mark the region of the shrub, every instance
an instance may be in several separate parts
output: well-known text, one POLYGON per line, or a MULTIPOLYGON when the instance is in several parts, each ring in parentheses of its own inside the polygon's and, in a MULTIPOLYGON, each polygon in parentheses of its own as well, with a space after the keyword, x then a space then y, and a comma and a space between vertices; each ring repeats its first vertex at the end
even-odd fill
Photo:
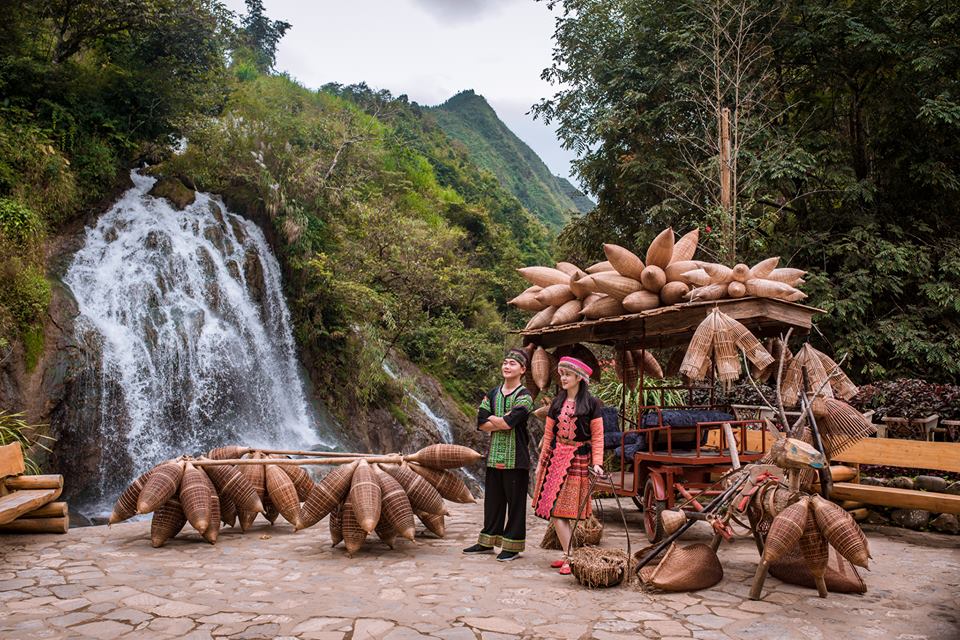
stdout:
POLYGON ((31 245, 42 237, 44 232, 44 223, 38 214, 30 208, 13 198, 0 198, 0 232, 9 240, 22 247, 31 245))
POLYGON ((878 382, 860 387, 860 392, 851 400, 851 404, 862 411, 875 410, 874 422, 879 422, 884 416, 912 418, 921 418, 938 413, 942 419, 960 419, 960 386, 956 385, 930 383, 916 379, 899 379, 895 380, 878 382))

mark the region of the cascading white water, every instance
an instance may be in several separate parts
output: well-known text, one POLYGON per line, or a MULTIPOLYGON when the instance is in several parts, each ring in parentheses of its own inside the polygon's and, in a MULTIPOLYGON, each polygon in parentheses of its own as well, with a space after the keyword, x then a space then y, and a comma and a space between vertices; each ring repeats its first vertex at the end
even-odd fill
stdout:
POLYGON ((283 297, 280 268, 259 227, 228 211, 215 197, 197 192, 195 202, 180 212, 165 200, 147 195, 156 179, 133 171, 134 186, 87 232, 83 248, 76 254, 64 280, 76 298, 80 310, 75 333, 82 344, 95 344, 100 350, 99 392, 90 395, 99 405, 100 424, 93 430, 101 440, 100 499, 111 499, 130 477, 115 477, 143 471, 159 461, 181 453, 198 453, 221 444, 235 443, 300 449, 330 439, 319 431, 300 378, 288 310, 283 297))
MULTIPOLYGON (((449 444, 454 442, 453 432, 451 426, 447 420, 436 415, 428 405, 415 395, 408 391, 407 394, 414 402, 418 408, 434 425, 443 442, 449 444)), ((393 379, 398 379, 398 374, 396 374, 385 360, 382 364, 383 370, 393 379)))

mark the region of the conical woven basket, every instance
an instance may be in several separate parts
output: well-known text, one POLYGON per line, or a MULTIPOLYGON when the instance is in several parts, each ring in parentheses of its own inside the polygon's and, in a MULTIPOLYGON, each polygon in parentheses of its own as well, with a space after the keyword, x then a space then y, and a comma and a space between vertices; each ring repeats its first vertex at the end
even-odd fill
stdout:
POLYGON ((187 520, 179 502, 176 498, 169 499, 154 512, 151 523, 151 543, 154 548, 158 548, 164 545, 167 540, 176 536, 183 528, 187 520))
POLYGON ((622 303, 623 307, 627 312, 634 313, 638 313, 656 308, 660 306, 660 299, 658 294, 647 290, 640 290, 629 294, 623 298, 622 303))
POLYGON ((712 587, 723 579, 723 569, 716 554, 710 546, 700 543, 693 544, 682 547, 674 543, 656 567, 644 567, 639 574, 645 586, 672 592, 693 591, 712 587))
POLYGON ((555 306, 559 307, 565 303, 576 298, 568 283, 563 283, 549 286, 543 289, 540 293, 536 294, 536 298, 544 307, 549 306, 555 306))
POLYGON ((655 265, 650 265, 645 268, 641 274, 640 280, 645 290, 655 293, 659 293, 667 281, 665 270, 655 265))
POLYGON ((310 492, 314 486, 314 482, 309 473, 303 467, 296 465, 278 465, 290 478, 293 482, 296 490, 298 501, 301 502, 305 501, 310 492))
POLYGON ((621 301, 617 299, 604 294, 603 297, 593 302, 583 305, 582 313, 586 319, 597 319, 607 317, 612 317, 622 315, 626 312, 621 301))
POLYGON ((722 382, 731 382, 737 380, 741 373, 741 362, 736 347, 732 330, 724 325, 721 319, 722 315, 718 312, 713 315, 716 322, 714 338, 714 362, 717 368, 717 378, 722 382))
POLYGON ((265 472, 266 490, 270 500, 276 508, 280 515, 297 529, 301 528, 300 516, 301 510, 296 488, 291 478, 283 469, 276 465, 266 465, 265 472))
POLYGON ((704 287, 711 284, 711 277, 704 268, 696 267, 698 268, 691 269, 682 273, 682 280, 688 284, 695 287, 704 287))
POLYGON ((638 375, 642 375, 648 378, 662 379, 664 376, 663 370, 652 353, 647 350, 641 351, 634 351, 633 356, 634 364, 639 363, 639 370, 638 375))
POLYGON ((146 480, 137 501, 137 513, 144 514, 154 511, 176 495, 183 474, 184 466, 183 462, 169 461, 155 467, 146 480))
POLYGON ((739 263, 734 266, 732 270, 733 282, 744 283, 750 278, 750 267, 743 263, 739 263))
POLYGON ((221 517, 221 522, 225 525, 233 527, 236 526, 237 520, 237 509, 235 503, 229 498, 223 495, 218 495, 221 517))
MULTIPOLYGON (((392 528, 403 537, 413 541, 415 533, 413 510, 406 493, 398 481, 378 467, 374 466, 378 482, 380 483, 382 500, 382 518, 391 524, 392 528)), ((435 473, 441 473, 421 467, 418 468, 422 471, 429 471, 435 473)))
POLYGON ((555 313, 551 321, 551 326, 555 326, 572 323, 579 320, 582 308, 582 302, 577 299, 573 299, 560 306, 555 313))
POLYGON ((808 513, 807 521, 804 532, 799 541, 799 547, 807 567, 815 579, 823 579, 825 574, 829 558, 829 542, 818 529, 811 509, 808 513))
POLYGON ((660 518, 663 524, 664 534, 669 535, 680 529, 687 521, 687 517, 682 511, 676 510, 665 510, 661 512, 660 518))
POLYGON ((570 276, 584 273, 581 269, 574 264, 568 262, 560 261, 555 266, 556 269, 561 271, 570 276))
POLYGON ((460 477, 448 470, 437 470, 414 463, 409 467, 435 487, 444 499, 463 504, 476 502, 468 487, 460 477))
POLYGON ((117 499, 109 520, 110 525, 118 523, 130 518, 137 513, 137 502, 143 487, 152 470, 152 469, 141 475, 132 482, 117 499))
POLYGON ((664 271, 667 282, 681 282, 687 284, 693 284, 685 275, 687 272, 694 271, 700 268, 698 262, 693 260, 673 261, 664 271))
POLYGON ((744 284, 740 282, 735 281, 727 284, 727 296, 730 298, 741 298, 746 296, 747 294, 746 288, 744 284))
POLYGON ((552 365, 552 360, 548 352, 539 346, 534 353, 531 364, 531 370, 533 379, 538 388, 543 389, 549 385, 550 381, 552 365))
POLYGON ((741 323, 725 314, 719 313, 720 316, 725 326, 732 332, 736 346, 742 350, 753 365, 762 368, 766 367, 774 363, 773 357, 763 346, 750 330, 741 323))
POLYGON ((635 388, 638 382, 638 370, 631 351, 627 350, 626 351, 618 352, 615 358, 615 371, 620 382, 629 389, 635 388))
POLYGON ((471 448, 454 444, 434 444, 423 448, 414 454, 405 458, 410 462, 415 462, 421 465, 437 469, 451 469, 469 465, 482 460, 483 456, 471 448))
POLYGON ((414 512, 424 512, 436 515, 443 515, 447 513, 442 498, 437 490, 425 480, 409 468, 409 465, 380 465, 382 469, 394 477, 405 490, 414 512))
POLYGON ((239 459, 242 456, 249 452, 249 448, 233 445, 220 447, 209 450, 208 457, 214 460, 239 459))
POLYGON ((699 379, 699 373, 705 363, 711 356, 713 349, 714 328, 715 324, 711 313, 700 323, 691 339, 685 355, 679 369, 680 374, 695 380, 699 379))
POLYGON ((861 413, 845 402, 832 398, 826 398, 823 402, 826 406, 827 416, 821 421, 820 428, 825 452, 828 457, 832 457, 864 438, 876 433, 876 427, 861 413))
POLYGON ((430 532, 440 538, 445 538, 445 523, 444 516, 440 515, 423 512, 418 512, 417 516, 430 532))
POLYGON ((615 270, 612 264, 608 261, 604 261, 593 264, 585 269, 586 273, 591 274, 602 272, 611 271, 615 270))
POLYGON ((733 281, 733 271, 731 268, 724 265, 715 263, 701 262, 700 264, 701 268, 710 276, 710 284, 726 284, 733 281))
POLYGON ((314 486, 303 505, 301 512, 301 527, 308 527, 317 523, 346 498, 350 489, 353 473, 360 462, 357 461, 336 467, 314 486))
POLYGON ((671 257, 671 263, 692 260, 697 248, 699 237, 699 229, 697 228, 684 235, 675 242, 671 257))
POLYGON ((701 286, 691 289, 686 297, 689 302, 701 302, 719 300, 728 297, 728 283, 719 284, 713 283, 705 286, 701 286))
POLYGON ((539 287, 535 287, 538 291, 535 293, 529 293, 525 292, 508 301, 509 304, 525 311, 538 312, 543 310, 547 305, 542 302, 538 299, 537 294, 543 290, 539 287))
POLYGON ((769 273, 764 279, 768 280, 780 282, 793 286, 797 286, 798 281, 802 279, 806 272, 799 269, 789 268, 776 268, 769 273))
POLYGON ((202 534, 207 528, 211 522, 210 505, 210 490, 203 476, 203 471, 198 469, 188 462, 185 467, 179 490, 179 501, 185 515, 192 526, 202 534))
POLYGON ((627 295, 642 290, 642 284, 637 280, 614 273, 601 273, 594 274, 591 278, 598 291, 612 297, 622 301, 627 295))
MULTIPOLYGON (((259 464, 254 465, 242 465, 238 467, 240 471, 249 482, 257 494, 262 500, 266 494, 266 488, 264 470, 264 466, 259 464)), ((258 459, 262 457, 262 453, 255 452, 246 458, 258 459)))
POLYGON ((669 264, 672 258, 675 245, 675 236, 672 228, 667 228, 660 233, 649 245, 646 255, 646 264, 656 266, 665 269, 669 264))
POLYGON ((342 524, 342 504, 337 504, 329 513, 328 523, 331 540, 331 547, 336 547, 339 543, 343 541, 342 524))
POLYGON ((591 289, 581 284, 581 280, 590 277, 585 274, 575 274, 570 277, 569 287, 577 298, 583 300, 593 293, 591 289))
POLYGON ((270 497, 269 493, 266 493, 263 499, 264 509, 263 516, 267 519, 272 526, 276 521, 280 514, 279 510, 270 497))
MULTIPOLYGON (((865 593, 867 589, 866 585, 853 565, 834 551, 830 551, 830 558, 824 576, 825 583, 829 591, 835 593, 865 593)), ((815 581, 799 549, 770 565, 769 573, 775 577, 785 582, 809 588, 815 588, 815 581)))
POLYGON ((341 524, 343 539, 348 557, 353 557, 354 554, 361 549, 368 533, 362 528, 357 520, 353 506, 349 498, 342 504, 341 520, 341 524))
POLYGON ((372 533, 380 519, 382 498, 380 484, 372 467, 364 460, 360 460, 359 464, 354 473, 349 494, 349 499, 360 527, 367 533, 372 533))
POLYGON ((826 500, 819 496, 814 496, 811 503, 813 514, 817 527, 824 536, 840 555, 855 565, 868 568, 870 556, 868 543, 861 529, 847 511, 835 504, 826 500))
POLYGON ((759 279, 755 278, 747 280, 745 284, 747 294, 752 296, 786 300, 801 292, 788 284, 767 279, 759 279))
POLYGON ((557 284, 566 284, 569 280, 569 276, 562 271, 553 268, 540 266, 532 266, 517 269, 518 273, 531 284, 545 288, 557 284))
POLYGON ((690 290, 690 286, 684 282, 674 281, 665 284, 659 294, 662 304, 667 306, 681 303, 690 290))
POLYGON ((611 266, 621 275, 638 281, 645 266, 642 260, 632 252, 625 248, 615 244, 604 244, 603 249, 611 266))
POLYGON ((796 547, 805 529, 809 507, 809 498, 803 497, 797 502, 783 510, 774 518, 767 536, 762 559, 768 563, 772 563, 796 547))
POLYGON ((244 510, 256 513, 263 512, 264 508, 261 500, 256 491, 245 475, 244 476, 235 465, 212 465, 206 467, 205 471, 220 495, 231 500, 238 511, 244 510))
POLYGON ((545 308, 532 317, 525 326, 525 330, 533 330, 548 327, 557 309, 558 308, 550 306, 545 308))
POLYGON ((375 526, 375 532, 379 539, 382 541, 391 549, 395 549, 395 541, 397 537, 397 533, 391 524, 384 519, 383 519, 375 526))
POLYGON ((824 369, 830 377, 830 384, 834 391, 836 396, 845 400, 849 400, 858 394, 859 389, 837 364, 833 359, 818 350, 813 349, 814 354, 818 357, 824 369))
POLYGON ((213 491, 210 496, 210 503, 209 507, 210 517, 210 522, 206 530, 202 533, 202 537, 211 544, 215 544, 218 538, 221 526, 221 512, 219 496, 213 491))
POLYGON ((749 270, 749 278, 763 279, 767 278, 772 271, 776 268, 779 263, 780 257, 772 257, 759 262, 749 270))

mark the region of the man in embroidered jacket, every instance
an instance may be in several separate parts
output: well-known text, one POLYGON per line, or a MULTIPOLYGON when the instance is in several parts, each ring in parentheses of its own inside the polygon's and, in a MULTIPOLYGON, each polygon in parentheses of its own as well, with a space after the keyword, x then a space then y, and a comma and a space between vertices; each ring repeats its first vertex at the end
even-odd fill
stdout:
POLYGON ((513 560, 524 550, 526 525, 526 502, 530 464, 527 419, 533 408, 533 397, 520 383, 528 364, 526 352, 512 348, 505 356, 501 366, 504 382, 485 396, 478 410, 478 428, 491 434, 485 480, 484 525, 476 544, 464 550, 465 553, 491 553, 494 547, 501 547, 501 552, 496 558, 501 561, 513 560))

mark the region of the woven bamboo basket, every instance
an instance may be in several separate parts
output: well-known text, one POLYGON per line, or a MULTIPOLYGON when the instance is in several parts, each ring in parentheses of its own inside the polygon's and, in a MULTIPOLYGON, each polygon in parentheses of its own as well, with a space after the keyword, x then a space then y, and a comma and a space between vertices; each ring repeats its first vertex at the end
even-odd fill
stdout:
POLYGON ((745 284, 747 293, 752 296, 786 300, 799 291, 788 284, 767 279, 749 279, 745 284))
MULTIPOLYGON (((314 486, 314 482, 309 473, 300 465, 278 465, 288 476, 293 482, 296 490, 298 501, 301 502, 305 501, 310 492, 314 486)), ((289 456, 283 456, 281 457, 289 458, 289 456)))
MULTIPOLYGON (((866 585, 854 566, 834 550, 830 552, 830 558, 824 576, 825 585, 830 592, 837 593, 865 593, 867 589, 866 585)), ((798 549, 770 565, 769 571, 771 575, 785 582, 809 588, 816 588, 814 577, 807 566, 802 554, 798 549)))
MULTIPOLYGON (((238 467, 241 472, 252 486, 256 493, 262 500, 266 494, 266 488, 264 470, 263 465, 255 464, 257 465, 242 465, 238 467)), ((260 452, 256 452, 246 457, 249 459, 259 459, 264 456, 260 452)))
POLYGON ((672 228, 667 228, 660 233, 649 245, 646 255, 646 265, 654 265, 664 269, 668 266, 672 258, 675 245, 675 236, 672 228))
POLYGON ((256 491, 245 475, 234 465, 213 465, 205 467, 205 472, 213 483, 217 491, 222 497, 231 499, 237 510, 244 510, 256 513, 265 511, 262 502, 256 491))
POLYGON ((645 566, 640 572, 640 577, 645 587, 671 592, 694 591, 712 587, 723 579, 723 569, 716 554, 709 545, 697 543, 681 547, 674 542, 656 567, 645 566))
POLYGON ((572 573, 580 584, 589 588, 609 588, 620 584, 632 568, 631 558, 623 551, 619 549, 603 549, 596 547, 586 546, 576 549, 572 554, 570 560, 570 566, 572 573))
POLYGON ((711 284, 726 284, 733 281, 733 270, 725 265, 715 263, 701 262, 701 268, 709 274, 711 284))
POLYGON ((342 524, 342 505, 338 503, 329 513, 328 523, 331 540, 331 547, 336 547, 339 543, 343 541, 342 524))
POLYGON ((533 312, 541 311, 548 306, 539 300, 537 296, 542 290, 540 287, 535 287, 538 293, 530 293, 524 292, 508 301, 508 304, 515 306, 520 309, 533 312))
POLYGON ((273 502, 268 492, 266 493, 263 499, 264 509, 263 516, 272 525, 274 524, 280 515, 279 509, 273 502))
POLYGON ((826 406, 827 414, 821 425, 821 435, 823 439, 824 448, 829 457, 836 455, 863 438, 868 437, 876 433, 876 427, 870 422, 858 411, 845 402, 831 398, 827 398, 823 401, 826 406))
POLYGON ((360 460, 359 464, 353 475, 349 497, 356 518, 361 528, 368 533, 372 533, 380 519, 382 495, 380 484, 372 467, 364 460, 360 460))
POLYGON ((238 459, 245 454, 249 452, 249 448, 233 445, 220 447, 209 450, 207 457, 214 460, 238 459))
POLYGON ((468 447, 454 444, 434 444, 425 447, 414 454, 406 457, 407 461, 416 463, 436 469, 450 469, 462 467, 483 460, 483 455, 468 447))
POLYGON ((637 313, 653 309, 660 306, 660 299, 658 294, 645 290, 640 290, 627 295, 622 301, 622 305, 627 312, 633 313, 637 313))
POLYGON ((361 549, 368 533, 361 527, 357 519, 354 508, 349 498, 342 504, 341 521, 343 540, 348 557, 352 558, 355 553, 361 549))
POLYGON ((558 308, 550 306, 535 314, 528 322, 525 326, 525 330, 533 330, 548 327, 557 309, 558 308))
POLYGON ((847 511, 835 504, 826 500, 819 496, 814 496, 811 503, 813 516, 820 531, 841 556, 857 566, 868 568, 870 556, 868 543, 861 529, 847 511))
MULTIPOLYGON (((251 527, 256 519, 258 512, 238 509, 238 520, 240 525, 241 531, 245 532, 251 527)), ((267 517, 268 510, 267 506, 268 500, 265 496, 263 500, 264 504, 262 513, 267 517)))
POLYGON ((809 507, 809 498, 803 497, 797 502, 780 511, 773 520, 766 538, 763 555, 763 560, 768 563, 772 563, 796 547, 805 529, 809 507))
POLYGON ((621 246, 614 244, 604 244, 603 249, 613 269, 621 275, 638 281, 645 266, 642 260, 632 252, 621 246))
POLYGON ((436 488, 443 498, 460 504, 475 503, 475 499, 467 486, 459 476, 448 470, 438 470, 412 463, 409 467, 436 488))
POLYGON ((154 468, 145 482, 137 501, 137 513, 142 514, 150 513, 161 506, 176 494, 183 474, 184 466, 183 462, 169 461, 159 465, 154 468))
POLYGON ((712 312, 700 323, 691 339, 679 369, 680 374, 695 380, 699 378, 699 373, 706 361, 710 359, 713 348, 713 339, 715 331, 712 312))
POLYGON ((802 379, 802 361, 796 357, 792 357, 789 362, 789 366, 785 366, 781 383, 781 397, 783 402, 786 407, 791 407, 797 405, 799 397, 800 387, 802 379))
POLYGON ((383 519, 375 526, 375 532, 379 539, 385 543, 391 550, 395 548, 395 541, 398 535, 396 531, 390 523, 383 519))
POLYGON ((697 261, 690 260, 674 261, 664 270, 667 282, 682 282, 686 284, 692 284, 685 275, 688 272, 699 269, 699 265, 697 261))
POLYGON ((531 266, 517 269, 518 273, 531 284, 545 288, 557 284, 566 284, 569 280, 569 275, 559 270, 553 268, 541 266, 531 266))
POLYGON ((727 293, 728 297, 733 298, 741 298, 746 296, 747 292, 746 287, 742 282, 735 281, 728 284, 727 289, 727 293))
POLYGON ((579 320, 582 308, 582 302, 578 299, 573 299, 560 306, 555 313, 551 321, 551 326, 567 324, 579 320))
POLYGON ((799 282, 807 272, 799 269, 789 268, 775 268, 764 278, 768 280, 780 282, 793 286, 798 286, 799 282))
POLYGON ((818 356, 818 352, 807 342, 801 349, 797 356, 802 362, 804 368, 807 372, 810 389, 827 398, 833 398, 833 390, 829 383, 829 377, 828 373, 825 369, 821 360, 818 356))
POLYGON ((732 281, 734 282, 745 283, 750 277, 750 268, 747 264, 739 263, 732 268, 732 281))
POLYGON ((669 535, 680 529, 687 521, 687 515, 680 510, 663 510, 660 515, 665 535, 669 535))
POLYGON ((635 364, 639 363, 639 370, 638 374, 650 378, 662 379, 664 376, 661 366, 651 352, 647 350, 633 352, 633 359, 635 364))
POLYGON ((210 506, 210 490, 203 476, 203 471, 198 469, 188 462, 185 467, 179 490, 179 502, 190 524, 201 534, 206 530, 211 521, 210 506))
POLYGON ((807 567, 813 577, 821 596, 825 596, 827 592, 825 581, 825 575, 829 559, 829 542, 818 529, 812 512, 808 512, 807 521, 804 532, 799 541, 799 547, 807 567))
POLYGON ((143 487, 153 468, 138 477, 129 485, 119 497, 116 502, 108 522, 109 525, 118 523, 130 518, 137 513, 137 502, 143 487))
POLYGON ((690 290, 689 285, 683 282, 676 281, 666 283, 660 291, 660 299, 663 304, 667 306, 681 303, 690 290))
POLYGON ((726 298, 728 290, 728 284, 711 284, 704 286, 694 288, 687 294, 686 298, 691 302, 700 302, 718 300, 726 298))
POLYGON ((394 477, 405 490, 414 512, 424 512, 439 515, 445 515, 447 511, 444 506, 442 497, 436 489, 420 476, 410 469, 409 465, 378 465, 385 471, 394 477))
POLYGON ((757 367, 764 368, 774 363, 773 357, 763 346, 760 342, 746 326, 729 316, 721 313, 720 316, 724 325, 732 332, 736 346, 742 350, 750 362, 757 367))
POLYGON ((223 495, 218 494, 221 517, 221 522, 225 525, 233 527, 237 525, 237 509, 233 500, 223 495))
POLYGON ((538 347, 534 353, 532 358, 530 370, 534 381, 538 388, 543 389, 549 385, 551 376, 552 362, 550 354, 542 347, 538 347))
POLYGON ((849 400, 858 394, 859 389, 838 365, 834 360, 819 350, 813 349, 814 354, 816 355, 827 374, 834 372, 831 376, 830 383, 836 396, 845 400, 849 400))
POLYGON ((698 246, 699 234, 699 229, 697 228, 684 235, 675 242, 671 257, 671 263, 692 260, 698 246))
MULTIPOLYGON (((381 521, 386 520, 399 535, 413 542, 415 533, 413 510, 406 493, 398 481, 378 467, 374 466, 376 476, 381 488, 382 504, 381 510, 382 514, 381 521)), ((417 471, 433 471, 420 466, 417 471)))
POLYGON ((536 298, 544 307, 549 306, 554 306, 559 307, 568 301, 572 300, 576 297, 570 287, 568 282, 561 284, 552 285, 543 289, 540 293, 536 294, 536 298))
POLYGON ((585 269, 586 273, 591 274, 602 272, 611 271, 616 271, 612 264, 608 261, 603 261, 594 264, 590 266, 585 269))
POLYGON ((176 536, 186 524, 187 520, 179 502, 176 498, 170 498, 154 512, 151 522, 151 543, 154 548, 158 548, 164 545, 167 540, 176 536))
POLYGON ((642 289, 642 284, 637 280, 617 274, 603 273, 590 276, 598 291, 622 301, 626 296, 642 289))
POLYGON ((587 298, 592 292, 591 288, 585 286, 580 282, 590 277, 585 274, 576 274, 571 276, 568 286, 577 298, 583 300, 587 298))
POLYGON ((559 262, 554 266, 557 270, 561 271, 569 276, 571 276, 584 273, 580 268, 573 264, 569 262, 565 262, 561 261, 563 262, 559 262))
POLYGON ((638 369, 631 351, 618 352, 615 358, 615 371, 619 381, 625 386, 631 389, 635 388, 638 382, 638 369))
POLYGON ((300 516, 301 508, 295 484, 283 469, 276 465, 266 465, 265 471, 266 489, 271 501, 278 511, 280 515, 297 529, 301 528, 300 516))
POLYGON ((766 279, 772 271, 776 268, 779 263, 780 257, 772 257, 759 262, 749 270, 749 278, 766 279))
POLYGON ((702 268, 697 267, 682 273, 682 281, 696 287, 702 287, 711 284, 711 279, 709 274, 702 268))
POLYGON ((620 300, 603 294, 603 297, 589 303, 585 302, 582 313, 586 319, 597 319, 622 315, 626 312, 620 300))
POLYGON ((717 377, 722 382, 731 382, 737 380, 741 373, 741 362, 736 347, 733 331, 724 324, 719 313, 715 313, 714 316, 716 324, 714 338, 714 361, 717 368, 717 377))
POLYGON ((655 265, 649 265, 642 271, 640 280, 645 289, 650 292, 659 293, 668 280, 663 269, 655 265))
POLYGON ((209 544, 215 544, 219 536, 221 520, 221 511, 219 498, 215 492, 211 492, 210 497, 209 509, 210 515, 210 521, 206 530, 201 535, 209 544))
MULTIPOLYGON (((591 514, 588 518, 582 519, 578 522, 576 530, 574 532, 571 542, 574 548, 586 546, 598 546, 602 540, 603 532, 603 524, 597 519, 595 515, 591 514)), ((540 548, 551 550, 563 550, 556 532, 553 522, 550 522, 540 543, 540 548)))
POLYGON ((302 506, 300 520, 302 529, 315 524, 328 514, 347 497, 350 489, 353 474, 360 462, 356 461, 349 464, 336 467, 323 478, 320 482, 316 483, 302 506))
POLYGON ((445 538, 445 523, 444 516, 425 512, 418 512, 417 516, 430 532, 440 538, 445 538))
POLYGON ((698 371, 696 376, 693 380, 702 380, 708 376, 713 368, 714 364, 712 358, 707 358, 703 363, 701 367, 698 371))

